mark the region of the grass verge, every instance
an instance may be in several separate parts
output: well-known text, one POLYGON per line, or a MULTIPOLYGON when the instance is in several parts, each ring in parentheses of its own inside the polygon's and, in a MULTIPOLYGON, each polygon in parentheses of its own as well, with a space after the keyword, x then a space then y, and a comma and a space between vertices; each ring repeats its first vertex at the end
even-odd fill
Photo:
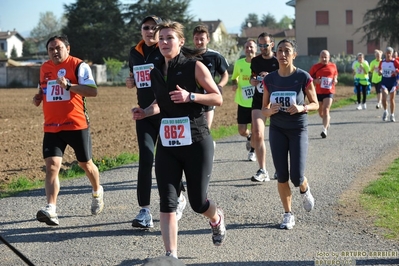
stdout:
POLYGON ((377 180, 373 181, 364 188, 360 197, 360 204, 376 218, 375 223, 376 226, 387 229, 385 237, 393 239, 399 239, 399 225, 397 222, 399 218, 399 177, 397 174, 399 170, 399 158, 397 158, 386 171, 380 174, 382 176, 377 180))

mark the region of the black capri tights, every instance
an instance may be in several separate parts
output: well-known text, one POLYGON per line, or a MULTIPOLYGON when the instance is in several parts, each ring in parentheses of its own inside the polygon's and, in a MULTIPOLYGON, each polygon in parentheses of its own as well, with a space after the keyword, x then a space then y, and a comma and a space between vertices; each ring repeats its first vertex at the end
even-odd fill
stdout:
POLYGON ((166 213, 171 213, 176 211, 178 194, 181 189, 181 183, 183 171, 185 175, 187 192, 190 204, 194 211, 201 214, 207 211, 209 207, 209 203, 207 197, 208 188, 212 170, 213 158, 214 150, 212 136, 208 135, 202 141, 193 143, 192 145, 179 147, 163 147, 160 141, 158 141, 155 163, 155 170, 160 200, 160 211, 166 213))
POLYGON ((289 129, 284 129, 273 126, 270 126, 269 131, 269 137, 270 147, 274 165, 277 173, 279 183, 284 183, 288 181, 291 176, 291 181, 294 185, 296 187, 300 186, 304 180, 304 175, 308 146, 308 135, 307 128, 289 129), (288 167, 288 160, 290 164, 290 170, 288 167), (288 158, 288 153, 289 155, 289 161, 288 158))

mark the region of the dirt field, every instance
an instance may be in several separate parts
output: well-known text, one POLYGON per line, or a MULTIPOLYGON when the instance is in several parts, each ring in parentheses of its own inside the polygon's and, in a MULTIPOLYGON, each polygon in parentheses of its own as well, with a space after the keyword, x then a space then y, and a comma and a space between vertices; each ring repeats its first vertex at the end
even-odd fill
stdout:
MULTIPOLYGON (((0 89, 0 184, 7 182, 17 177, 23 176, 33 179, 44 179, 44 164, 41 151, 43 133, 42 128, 43 119, 41 107, 36 107, 30 102, 37 89, 0 89)), ((93 158, 112 157, 124 152, 133 153, 138 153, 134 122, 131 118, 130 109, 137 104, 135 91, 122 87, 99 87, 99 95, 95 98, 87 98, 87 104, 91 122, 91 129, 93 144, 93 158)), ((223 106, 216 109, 213 127, 236 125, 236 105, 233 100, 233 93, 230 87, 226 87, 223 94, 224 100, 223 106)), ((349 97, 353 95, 353 87, 338 87, 335 100, 349 97)), ((64 157, 64 166, 66 167, 75 160, 73 151, 68 148, 64 157)))

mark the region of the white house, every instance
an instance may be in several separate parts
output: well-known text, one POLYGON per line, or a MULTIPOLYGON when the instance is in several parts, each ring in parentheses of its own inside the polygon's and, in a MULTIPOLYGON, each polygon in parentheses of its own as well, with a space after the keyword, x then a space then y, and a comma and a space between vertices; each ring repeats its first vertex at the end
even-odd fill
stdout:
POLYGON ((4 51, 7 58, 10 58, 12 49, 15 48, 17 55, 17 57, 22 57, 23 43, 25 39, 17 32, 16 32, 14 28, 14 31, 8 31, 4 32, 0 31, 0 51, 4 51))

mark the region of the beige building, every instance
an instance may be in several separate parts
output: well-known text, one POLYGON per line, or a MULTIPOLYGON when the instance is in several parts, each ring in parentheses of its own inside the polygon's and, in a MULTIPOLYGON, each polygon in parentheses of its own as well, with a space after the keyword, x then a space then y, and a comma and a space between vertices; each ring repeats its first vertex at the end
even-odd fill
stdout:
POLYGON ((379 0, 292 0, 285 3, 295 8, 295 21, 296 39, 298 46, 298 55, 319 55, 320 51, 324 49, 329 50, 331 54, 356 54, 360 52, 366 54, 374 54, 374 49, 384 49, 388 44, 382 40, 360 41, 364 35, 363 31, 356 32, 363 24, 363 18, 367 10, 375 8, 379 0))
POLYGON ((222 41, 222 39, 228 36, 227 30, 225 26, 221 20, 210 21, 206 21, 198 20, 200 21, 195 21, 194 20, 193 25, 197 26, 198 25, 206 25, 208 29, 210 36, 211 42, 218 42, 222 41))

